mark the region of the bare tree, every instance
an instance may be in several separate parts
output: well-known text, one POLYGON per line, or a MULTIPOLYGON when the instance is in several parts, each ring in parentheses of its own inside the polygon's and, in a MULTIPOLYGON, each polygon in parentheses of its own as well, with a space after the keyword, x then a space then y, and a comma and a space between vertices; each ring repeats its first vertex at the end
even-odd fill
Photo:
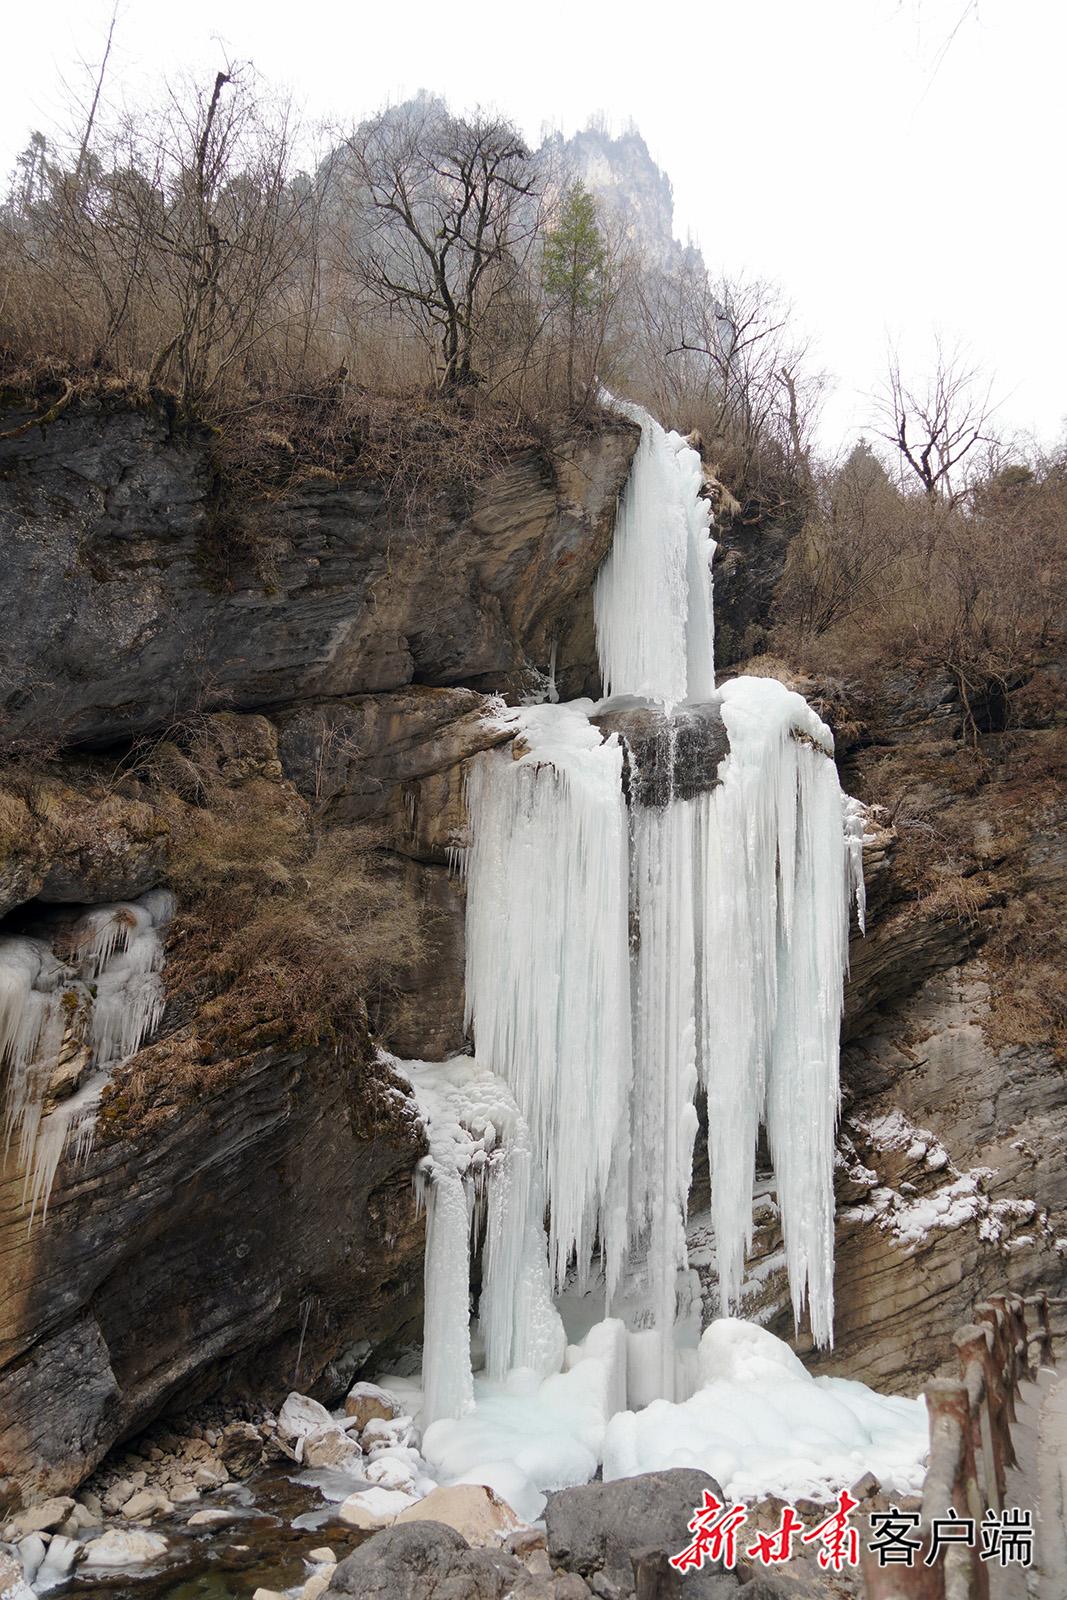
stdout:
POLYGON ((977 462, 976 447, 995 442, 989 425, 996 408, 992 403, 992 382, 985 382, 957 348, 947 352, 939 338, 935 344, 935 361, 931 375, 923 388, 912 387, 902 373, 898 353, 894 350, 890 355, 886 380, 875 400, 877 432, 898 452, 902 466, 913 474, 928 497, 942 499, 953 508, 970 487, 967 473, 968 457, 977 462))
POLYGON ((441 102, 423 96, 412 105, 386 112, 361 127, 347 143, 368 204, 367 233, 360 246, 359 260, 364 280, 378 304, 403 317, 437 345, 437 382, 444 391, 476 382, 476 345, 493 305, 520 271, 537 232, 536 172, 525 144, 507 121, 478 114, 468 118, 453 116, 441 102))

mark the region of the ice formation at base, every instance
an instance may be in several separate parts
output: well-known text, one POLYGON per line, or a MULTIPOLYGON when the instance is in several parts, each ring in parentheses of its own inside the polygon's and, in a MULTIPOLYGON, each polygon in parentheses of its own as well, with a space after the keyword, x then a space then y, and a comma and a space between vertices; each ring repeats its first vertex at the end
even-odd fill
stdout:
POLYGON ((513 743, 478 755, 468 767, 466 1008, 475 1055, 440 1064, 398 1063, 420 1104, 430 1146, 418 1179, 428 1210, 423 1386, 405 1399, 424 1427, 422 1454, 430 1478, 488 1482, 526 1515, 537 1515, 544 1490, 589 1479, 682 1464, 706 1466, 731 1493, 822 1493, 872 1470, 893 1487, 914 1488, 925 1449, 925 1415, 915 1402, 881 1399, 862 1386, 812 1379, 787 1347, 760 1328, 732 1320, 751 1234, 757 1134, 764 1124, 774 1165, 792 1302, 820 1346, 833 1342, 833 1145, 838 1108, 838 1040, 852 898, 862 921, 862 810, 840 793, 830 731, 800 696, 774 680, 741 676, 713 689, 709 518, 697 452, 632 407, 643 433, 594 600, 605 691, 659 707, 651 755, 596 724, 620 702, 546 703, 511 712, 513 743), (707 1094, 711 1202, 722 1317, 701 1334, 700 1283, 688 1263, 685 1228, 701 1085, 707 1094), (717 706, 729 745, 711 787, 675 786, 678 704, 717 706), (476 1324, 469 1315, 469 1258, 481 1248, 482 1280, 476 1324), (657 782, 643 783, 641 761, 655 761, 657 782))
POLYGON ((5 1149, 16 1139, 25 1178, 24 1197, 31 1223, 39 1208, 43 1218, 63 1150, 83 1156, 91 1141, 101 1091, 115 1065, 133 1055, 158 1024, 163 1010, 161 931, 175 911, 174 897, 166 890, 154 890, 137 900, 95 907, 67 926, 59 923, 56 943, 60 953, 46 939, 28 936, 0 936, 0 1064, 8 1069, 2 1113, 5 1149), (70 1067, 64 1074, 66 1095, 45 1111, 58 1068, 70 1067))

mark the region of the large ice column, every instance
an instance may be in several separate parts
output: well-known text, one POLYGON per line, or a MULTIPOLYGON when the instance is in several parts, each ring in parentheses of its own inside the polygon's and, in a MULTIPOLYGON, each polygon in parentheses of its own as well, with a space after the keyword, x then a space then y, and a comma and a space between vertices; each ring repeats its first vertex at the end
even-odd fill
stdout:
POLYGON ((606 398, 640 426, 641 438, 619 506, 611 549, 600 567, 594 597, 598 650, 605 696, 624 694, 660 701, 667 706, 710 698, 714 685, 711 585, 710 505, 701 495, 703 476, 699 455, 680 434, 666 431, 642 408, 606 398))
POLYGON ((17 1137, 26 1175, 24 1196, 31 1222, 40 1207, 43 1215, 64 1149, 83 1156, 91 1143, 100 1094, 111 1068, 135 1053, 162 1017, 163 929, 174 913, 175 899, 167 890, 155 890, 136 900, 92 908, 65 932, 62 960, 44 939, 16 936, 0 939, 0 1063, 7 1069, 3 1118, 5 1142, 17 1137), (82 1034, 88 1057, 77 1089, 45 1115, 45 1101, 69 1029, 76 1047, 82 1034))
POLYGON ((427 1215, 424 1279, 423 1415, 426 1423, 443 1417, 460 1417, 474 1405, 470 1347, 469 1267, 472 1190, 454 1166, 435 1159, 433 1171, 426 1177, 423 1192, 427 1215))
POLYGON ((696 1064, 694 855, 696 802, 671 800, 666 806, 641 808, 634 812, 632 878, 638 937, 634 993, 634 1077, 631 1118, 631 1224, 634 1235, 648 1237, 647 1264, 650 1307, 657 1333, 658 1394, 670 1400, 676 1397, 676 1365, 673 1335, 678 1275, 687 1265, 685 1226, 697 1118, 694 1103, 697 1074, 696 1064))
POLYGON ((560 1288, 572 1259, 584 1280, 597 1239, 603 1251, 610 1293, 625 1253, 627 1234, 624 1175, 631 1063, 628 930, 627 819, 622 789, 622 749, 616 737, 605 741, 588 720, 589 702, 531 708, 523 714, 515 752, 489 752, 473 762, 467 788, 473 838, 468 855, 466 1001, 478 1059, 506 1079, 531 1128, 535 1166, 543 1175, 550 1215, 549 1254, 555 1284, 560 1288))

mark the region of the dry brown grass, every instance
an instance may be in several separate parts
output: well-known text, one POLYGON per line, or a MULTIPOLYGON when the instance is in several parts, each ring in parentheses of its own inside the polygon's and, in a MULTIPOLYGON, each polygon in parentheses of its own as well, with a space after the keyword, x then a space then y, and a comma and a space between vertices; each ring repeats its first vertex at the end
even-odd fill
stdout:
POLYGON ((167 987, 187 1006, 195 1002, 198 1029, 213 1045, 224 1048, 252 1034, 275 1033, 279 1024, 294 1044, 353 1046, 364 1038, 367 1013, 417 957, 424 937, 411 903, 396 896, 374 836, 366 829, 334 829, 319 834, 297 801, 278 784, 256 779, 225 795, 214 789, 205 807, 183 808, 169 875, 181 905, 171 944, 167 987))

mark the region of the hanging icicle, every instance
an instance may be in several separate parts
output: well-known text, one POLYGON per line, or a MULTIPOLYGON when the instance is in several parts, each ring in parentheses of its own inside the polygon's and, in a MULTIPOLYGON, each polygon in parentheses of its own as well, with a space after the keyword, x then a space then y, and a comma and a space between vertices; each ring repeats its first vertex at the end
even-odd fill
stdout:
POLYGON ((159 1023, 163 1009, 161 931, 174 914, 175 900, 168 890, 153 890, 136 901, 97 906, 80 917, 65 934, 64 960, 43 939, 19 936, 0 937, 0 1065, 7 1069, 3 1101, 3 1126, 5 1149, 16 1139, 25 1176, 23 1197, 31 1225, 39 1210, 44 1218, 58 1165, 65 1152, 82 1159, 91 1145, 100 1095, 114 1066, 134 1054, 159 1023), (64 1049, 86 1053, 75 1090, 45 1113, 49 1089, 64 1049))

